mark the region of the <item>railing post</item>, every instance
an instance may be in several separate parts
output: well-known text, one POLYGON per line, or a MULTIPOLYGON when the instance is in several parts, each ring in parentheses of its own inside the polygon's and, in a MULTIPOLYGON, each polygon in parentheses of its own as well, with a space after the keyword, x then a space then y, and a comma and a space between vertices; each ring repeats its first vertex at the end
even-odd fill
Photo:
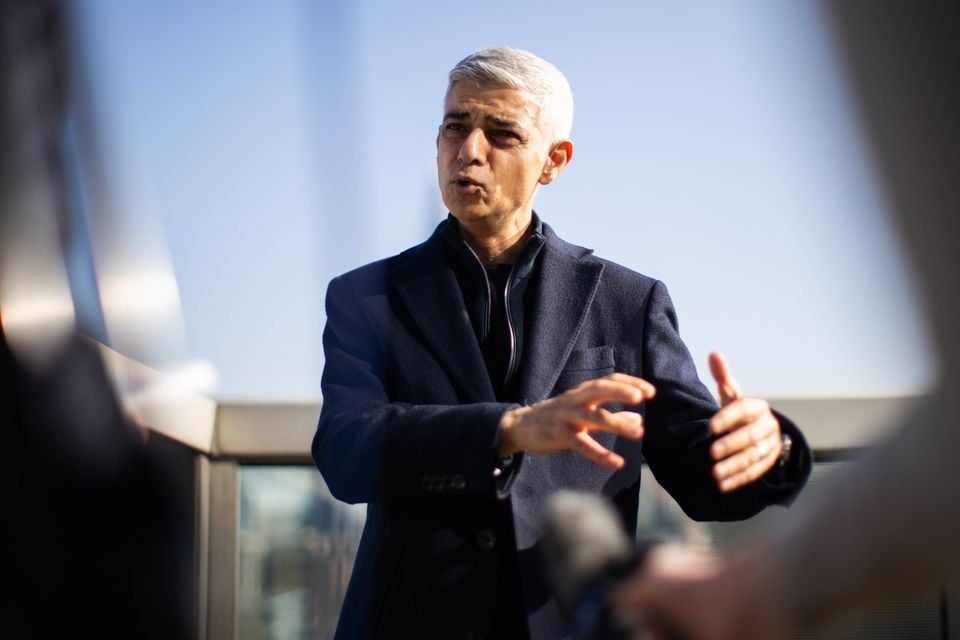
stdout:
POLYGON ((239 467, 235 461, 211 461, 209 465, 209 513, 206 555, 208 559, 207 583, 208 587, 207 620, 207 637, 213 640, 233 640, 237 637, 238 603, 238 548, 237 537, 239 526, 239 467))

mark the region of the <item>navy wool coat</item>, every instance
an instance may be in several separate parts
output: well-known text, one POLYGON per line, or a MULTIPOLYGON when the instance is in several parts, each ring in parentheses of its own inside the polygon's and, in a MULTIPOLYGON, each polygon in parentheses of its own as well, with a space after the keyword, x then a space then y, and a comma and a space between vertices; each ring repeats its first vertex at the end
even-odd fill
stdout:
POLYGON ((747 518, 772 503, 788 503, 809 475, 810 455, 802 436, 786 418, 778 416, 795 443, 790 472, 776 481, 764 479, 730 494, 720 494, 710 474, 708 419, 719 409, 702 382, 680 336, 672 303, 663 283, 591 255, 593 251, 564 242, 544 223, 545 244, 539 254, 519 376, 519 402, 529 405, 556 395, 584 381, 618 371, 644 378, 657 386, 656 399, 632 409, 645 414, 645 435, 641 442, 599 433, 597 439, 623 456, 627 464, 615 473, 571 452, 548 455, 528 454, 498 476, 495 444, 501 415, 517 405, 497 402, 447 247, 440 236, 446 220, 426 242, 391 258, 372 263, 334 279, 328 287, 322 413, 311 451, 333 496, 348 503, 368 503, 366 523, 338 627, 337 638, 398 637, 436 638, 495 637, 492 622, 508 561, 521 585, 532 638, 562 638, 564 628, 538 565, 545 501, 557 489, 599 492, 613 501, 629 534, 635 534, 641 458, 688 515, 697 520, 733 520, 747 518))

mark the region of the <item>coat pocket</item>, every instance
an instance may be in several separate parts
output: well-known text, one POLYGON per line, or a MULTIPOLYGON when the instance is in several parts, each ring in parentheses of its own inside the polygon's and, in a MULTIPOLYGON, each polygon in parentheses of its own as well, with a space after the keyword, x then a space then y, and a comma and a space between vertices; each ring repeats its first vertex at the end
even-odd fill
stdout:
POLYGON ((563 372, 586 371, 597 371, 604 370, 608 373, 612 372, 615 364, 613 347, 608 345, 603 345, 595 347, 572 351, 565 364, 563 372))
POLYGON ((588 380, 599 378, 614 372, 615 368, 614 350, 612 346, 604 345, 585 349, 572 351, 565 364, 557 380, 554 394, 562 392, 588 380))

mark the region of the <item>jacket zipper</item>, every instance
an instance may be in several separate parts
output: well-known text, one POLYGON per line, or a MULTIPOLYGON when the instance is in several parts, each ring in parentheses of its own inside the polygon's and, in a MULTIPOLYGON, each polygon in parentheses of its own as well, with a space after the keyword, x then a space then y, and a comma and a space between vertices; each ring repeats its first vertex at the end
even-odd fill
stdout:
POLYGON ((492 291, 490 282, 482 262, 477 254, 467 242, 463 241, 464 244, 475 259, 483 276, 486 289, 485 305, 483 317, 482 336, 485 340, 488 335, 490 330, 492 298, 492 291))
MULTIPOLYGON (((505 386, 513 376, 516 365, 516 337, 510 309, 510 293, 512 280, 516 267, 516 262, 511 266, 504 292, 504 309, 506 315, 510 348, 504 384, 505 386)), ((483 263, 469 244, 464 240, 464 244, 477 262, 483 275, 486 291, 483 332, 485 339, 490 330, 492 299, 492 288, 483 263)))
POLYGON ((513 376, 516 365, 516 337, 510 309, 510 293, 513 276, 516 268, 516 262, 511 267, 505 287, 504 296, 504 308, 506 316, 509 337, 510 349, 507 369, 504 381, 505 388, 513 376))

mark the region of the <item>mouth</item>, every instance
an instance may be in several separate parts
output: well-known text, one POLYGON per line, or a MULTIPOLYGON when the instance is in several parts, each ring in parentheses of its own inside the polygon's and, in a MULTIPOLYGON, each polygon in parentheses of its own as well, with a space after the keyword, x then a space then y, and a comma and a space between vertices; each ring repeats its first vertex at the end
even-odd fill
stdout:
POLYGON ((455 186, 462 189, 468 189, 472 187, 481 188, 483 185, 479 182, 468 177, 460 176, 452 181, 455 186))

